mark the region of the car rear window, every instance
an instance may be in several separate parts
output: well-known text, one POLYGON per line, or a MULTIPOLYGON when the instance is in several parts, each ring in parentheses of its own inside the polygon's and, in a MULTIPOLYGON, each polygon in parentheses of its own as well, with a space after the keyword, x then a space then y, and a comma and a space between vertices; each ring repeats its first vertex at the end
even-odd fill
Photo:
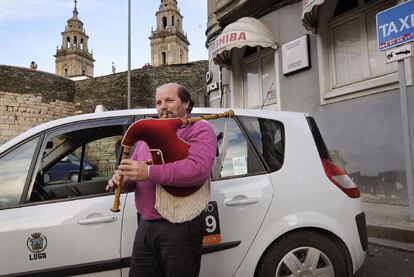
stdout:
POLYGON ((284 128, 282 123, 278 121, 269 119, 253 117, 241 116, 237 118, 239 118, 245 127, 249 135, 268 167, 270 171, 277 171, 282 167, 284 159, 285 143, 284 128))

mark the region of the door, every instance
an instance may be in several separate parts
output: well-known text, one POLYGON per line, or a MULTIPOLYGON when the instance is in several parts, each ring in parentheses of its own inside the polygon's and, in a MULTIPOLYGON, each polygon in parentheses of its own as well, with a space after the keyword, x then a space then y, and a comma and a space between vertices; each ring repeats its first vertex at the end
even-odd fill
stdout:
POLYGON ((207 232, 215 233, 215 229, 219 228, 220 236, 215 236, 219 241, 207 242, 205 249, 209 251, 202 258, 201 276, 233 276, 241 263, 256 235, 268 209, 273 196, 273 191, 270 179, 253 146, 242 131, 235 119, 218 119, 210 122, 214 125, 218 140, 217 155, 212 174, 212 192, 211 203, 217 204, 218 214, 212 217, 206 217, 207 232))
MULTIPOLYGON (((218 142, 215 161, 212 172, 212 194, 210 204, 204 213, 206 224, 205 235, 203 241, 203 254, 200 275, 204 277, 217 276, 233 276, 242 262, 255 238, 269 208, 273 197, 273 189, 268 171, 274 171, 283 162, 276 162, 272 145, 277 142, 280 135, 277 131, 269 127, 266 120, 259 120, 255 118, 240 118, 240 123, 234 119, 218 119, 209 122, 214 126, 218 142)), ((134 234, 136 230, 137 223, 135 211, 134 193, 129 193, 124 209, 125 219, 122 239, 123 243, 122 252, 125 259, 131 255, 134 234)))
MULTIPOLYGON (((7 176, 12 175, 8 180, 24 180, 19 182, 0 182, 0 200, 8 198, 8 201, 1 201, 0 220, 0 246, 7 251, 0 261, 0 275, 19 273, 23 275, 40 276, 51 274, 55 276, 94 273, 98 276, 121 276, 120 244, 122 223, 121 213, 114 213, 110 211, 114 200, 113 193, 104 191, 107 181, 112 175, 117 159, 118 142, 127 126, 128 118, 113 120, 103 120, 72 125, 45 134, 43 144, 41 139, 31 140, 17 147, 0 158, 2 168, 18 168, 18 175, 9 173, 5 170, 0 170, 1 180, 7 180, 7 176), (76 172, 76 178, 67 178, 70 174, 62 174, 61 177, 52 178, 53 167, 67 160, 69 156, 74 159, 73 165, 78 168, 68 167, 67 171, 76 172), (10 189, 13 193, 6 193, 10 189), (20 202, 14 200, 21 198, 20 202)), ((120 201, 125 201, 123 195, 120 201)))
POLYGON ((108 270, 114 269, 112 276, 119 276, 119 248, 121 225, 121 216, 110 211, 113 200, 113 195, 99 197, 52 203, 47 203, 0 211, 0 234, 1 246, 5 254, 0 262, 0 274, 24 273, 30 276, 43 276, 50 273, 54 276, 60 276, 67 273, 75 275, 79 273, 95 272, 104 269, 108 270), (33 271, 40 272, 35 275, 33 271))

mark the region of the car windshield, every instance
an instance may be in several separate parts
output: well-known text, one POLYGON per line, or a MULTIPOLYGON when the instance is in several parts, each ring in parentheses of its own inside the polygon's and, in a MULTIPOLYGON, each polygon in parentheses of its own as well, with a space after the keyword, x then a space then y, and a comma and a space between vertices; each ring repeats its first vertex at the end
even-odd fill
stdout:
POLYGON ((0 188, 0 206, 6 206, 18 204, 20 200, 23 189, 29 169, 36 147, 38 141, 38 137, 18 147, 4 156, 0 158, 0 179, 2 180, 0 188))

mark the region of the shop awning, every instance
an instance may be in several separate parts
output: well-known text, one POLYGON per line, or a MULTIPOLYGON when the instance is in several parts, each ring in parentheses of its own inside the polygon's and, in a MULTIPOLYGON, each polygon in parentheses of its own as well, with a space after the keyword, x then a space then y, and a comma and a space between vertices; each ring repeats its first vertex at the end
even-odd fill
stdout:
POLYGON ((318 10, 319 6, 323 4, 325 0, 302 0, 302 6, 303 4, 302 11, 302 22, 305 28, 313 33, 316 33, 316 29, 318 24, 318 10))
POLYGON ((220 35, 215 40, 214 44, 213 59, 216 64, 228 68, 231 63, 231 50, 234 48, 241 48, 245 46, 255 47, 260 46, 265 48, 270 47, 277 49, 276 36, 264 23, 257 19, 249 17, 243 17, 235 22, 226 26, 220 35))

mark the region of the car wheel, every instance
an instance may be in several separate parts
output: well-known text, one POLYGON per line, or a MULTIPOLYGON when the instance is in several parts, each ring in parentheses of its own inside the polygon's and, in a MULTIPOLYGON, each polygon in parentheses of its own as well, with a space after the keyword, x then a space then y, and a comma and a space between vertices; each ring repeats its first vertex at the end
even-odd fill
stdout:
POLYGON ((77 182, 79 177, 79 174, 77 173, 72 173, 71 175, 70 173, 69 180, 72 182, 77 182))
POLYGON ((271 277, 294 276, 309 277, 313 276, 340 277, 347 276, 346 269, 345 259, 337 245, 329 238, 319 233, 310 231, 300 231, 288 235, 275 242, 266 252, 261 262, 258 272, 258 276, 271 277))

